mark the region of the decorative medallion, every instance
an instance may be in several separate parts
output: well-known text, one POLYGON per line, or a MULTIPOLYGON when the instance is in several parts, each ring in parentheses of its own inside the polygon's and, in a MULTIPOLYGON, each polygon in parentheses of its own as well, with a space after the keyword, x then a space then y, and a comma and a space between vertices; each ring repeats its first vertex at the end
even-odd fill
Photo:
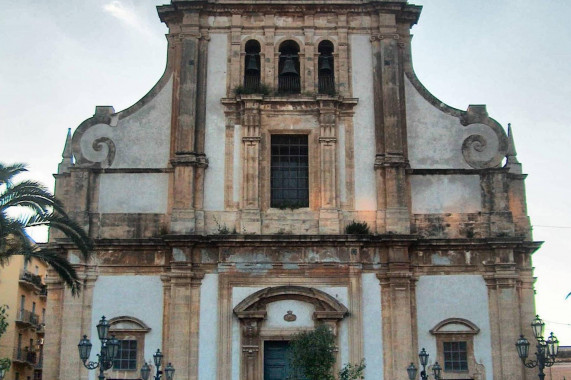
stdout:
POLYGON ((284 320, 288 322, 292 322, 296 320, 297 318, 297 316, 290 310, 283 316, 284 320))

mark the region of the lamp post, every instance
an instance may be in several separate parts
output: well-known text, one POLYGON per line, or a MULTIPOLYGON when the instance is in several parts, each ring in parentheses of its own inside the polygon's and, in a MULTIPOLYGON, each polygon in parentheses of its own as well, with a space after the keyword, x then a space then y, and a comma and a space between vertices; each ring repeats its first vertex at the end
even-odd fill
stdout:
POLYGON ((546 342, 543 337, 545 324, 536 314, 536 318, 532 321, 531 325, 534 336, 537 340, 535 357, 536 355, 536 360, 526 360, 528 356, 530 343, 522 334, 516 343, 517 352, 524 365, 528 368, 538 367, 539 372, 538 376, 540 380, 544 380, 545 374, 543 371, 545 367, 550 367, 555 363, 555 359, 558 354, 559 342, 552 331, 546 342))
POLYGON ((113 334, 110 339, 108 336, 110 325, 103 315, 97 326, 98 337, 101 342, 101 349, 99 354, 97 354, 98 360, 95 362, 89 361, 92 344, 85 334, 78 344, 79 355, 85 367, 89 370, 99 368, 99 373, 98 380, 105 380, 104 371, 110 369, 117 354, 119 349, 119 342, 113 334))
MULTIPOLYGON (((160 351, 160 349, 157 349, 157 353, 153 354, 153 359, 156 369, 156 373, 153 380, 161 380, 163 372, 161 369, 163 355, 160 351)), ((175 370, 171 363, 169 363, 165 368, 164 372, 167 380, 173 380, 175 370)), ((141 376, 143 380, 148 380, 151 370, 150 366, 145 362, 140 371, 141 372, 141 376)))
MULTIPOLYGON (((429 355, 423 347, 419 354, 420 363, 422 367, 422 372, 421 370, 420 376, 422 380, 428 380, 429 377, 426 371, 426 367, 428 363, 428 359, 429 355)), ((407 368, 407 373, 410 380, 415 380, 418 370, 412 362, 407 368)), ((442 369, 437 360, 432 367, 433 374, 435 380, 440 380, 441 372, 442 369)))

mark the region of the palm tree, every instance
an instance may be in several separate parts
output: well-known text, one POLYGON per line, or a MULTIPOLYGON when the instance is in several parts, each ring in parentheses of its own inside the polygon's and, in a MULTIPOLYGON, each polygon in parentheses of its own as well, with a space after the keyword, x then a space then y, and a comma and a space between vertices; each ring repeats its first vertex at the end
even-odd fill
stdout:
POLYGON ((25 180, 17 183, 13 182, 14 177, 23 172, 27 171, 26 165, 22 164, 5 165, 0 162, 0 265, 4 265, 11 256, 22 255, 27 261, 35 257, 52 267, 61 279, 70 289, 73 295, 79 294, 81 287, 76 271, 68 260, 56 251, 46 246, 39 247, 31 238, 26 231, 28 227, 44 226, 61 231, 66 236, 75 244, 82 253, 85 260, 88 260, 94 244, 79 224, 70 218, 65 212, 62 203, 41 184, 35 181, 25 180))

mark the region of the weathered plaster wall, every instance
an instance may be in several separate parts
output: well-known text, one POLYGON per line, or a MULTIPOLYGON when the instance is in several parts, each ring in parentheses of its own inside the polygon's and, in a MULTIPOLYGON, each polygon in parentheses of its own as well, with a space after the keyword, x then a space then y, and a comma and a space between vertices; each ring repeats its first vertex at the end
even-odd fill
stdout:
MULTIPOLYGON (((150 360, 157 349, 162 347, 162 325, 163 285, 159 276, 123 275, 125 276, 98 276, 93 291, 93 304, 91 323, 91 330, 88 336, 93 344, 92 353, 100 352, 100 344, 98 339, 96 326, 103 315, 108 319, 121 316, 132 316, 142 321, 151 329, 145 336, 144 358, 150 360)), ((94 380, 97 371, 89 371, 89 379, 94 380)), ((94 353, 91 360, 95 360, 94 353)))
POLYGON ((362 306, 363 340, 364 358, 366 363, 365 378, 373 378, 383 373, 383 365, 382 354, 383 352, 381 302, 381 289, 379 281, 375 273, 364 273, 362 276, 362 306))
POLYGON ((412 175, 410 178, 412 202, 412 211, 414 214, 435 213, 470 213, 482 211, 482 207, 480 179, 479 175, 412 175))
POLYGON ((351 49, 353 96, 360 100, 355 110, 354 123, 354 141, 355 175, 355 210, 376 210, 376 195, 374 171, 375 149, 375 130, 373 95, 373 68, 370 35, 351 35, 351 49))
POLYGON ((438 109, 421 96, 409 80, 405 77, 405 87, 407 118, 407 125, 409 161, 412 168, 456 168, 467 169, 471 168, 466 162, 462 154, 462 144, 467 137, 474 134, 482 135, 486 139, 487 145, 481 156, 491 155, 498 151, 498 139, 491 128, 482 124, 472 124, 466 127, 461 125, 459 118, 450 115, 438 109))
POLYGON ((105 146, 100 152, 93 150, 93 144, 96 139, 103 137, 109 138, 115 146, 115 156, 110 168, 163 168, 167 167, 170 149, 170 135, 172 92, 172 77, 161 91, 146 104, 132 114, 120 120, 115 116, 111 122, 111 126, 104 124, 98 124, 91 127, 83 134, 80 144, 83 155, 89 160, 95 162, 102 162, 108 154, 105 146))
MULTIPOLYGON (((280 328, 286 332, 288 328, 294 333, 305 327, 315 327, 314 320, 307 320, 307 314, 313 306, 299 301, 289 301, 279 301, 268 305, 267 309, 268 315, 262 326, 262 335, 264 328, 280 328), (292 310, 299 318, 301 315, 303 326, 283 321, 283 316, 287 310, 292 310), (291 309, 284 309, 290 305, 291 309)), ((240 323, 237 317, 233 316, 232 331, 232 380, 239 380, 240 376, 240 359, 241 353, 240 340, 241 334, 240 327, 240 323)), ((349 360, 349 348, 348 344, 349 338, 348 324, 346 319, 351 317, 349 315, 340 323, 338 332, 341 363, 346 364, 349 360)), ((342 305, 349 306, 349 300, 348 289, 345 287, 324 287, 316 286, 314 287, 328 294, 337 299, 342 305)), ((264 289, 264 287, 232 287, 232 309, 244 299, 250 295, 260 290, 264 289)))
POLYGON ((199 380, 215 380, 217 371, 217 358, 218 354, 217 339, 219 322, 218 321, 218 305, 217 301, 218 295, 218 274, 206 274, 202 281, 200 299, 199 337, 199 365, 198 370, 199 376, 199 380))
POLYGON ((435 359, 437 350, 435 337, 429 331, 438 323, 446 319, 454 317, 467 319, 480 328, 480 332, 474 337, 474 351, 476 362, 484 365, 486 370, 486 379, 493 380, 493 376, 488 296, 486 284, 482 276, 478 275, 436 275, 434 276, 421 276, 417 282, 416 293, 418 329, 418 341, 419 349, 424 347, 431 356, 429 360, 433 363, 435 359))
POLYGON ((205 139, 205 152, 209 162, 205 174, 204 209, 214 211, 224 210, 224 173, 225 117, 220 99, 226 96, 227 60, 227 53, 228 47, 226 34, 211 34, 208 46, 207 89, 206 102, 205 139))
POLYGON ((168 174, 162 173, 117 173, 115 174, 101 174, 100 179, 99 202, 99 213, 166 213, 167 209, 168 191, 168 174))

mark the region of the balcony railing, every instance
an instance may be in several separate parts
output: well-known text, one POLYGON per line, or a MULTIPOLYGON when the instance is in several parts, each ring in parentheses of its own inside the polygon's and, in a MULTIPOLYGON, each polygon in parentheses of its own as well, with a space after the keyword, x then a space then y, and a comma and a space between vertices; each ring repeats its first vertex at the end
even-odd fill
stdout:
POLYGON ((42 277, 38 275, 32 273, 26 270, 22 270, 19 279, 21 284, 25 286, 30 286, 35 288, 39 290, 42 286, 42 277))
POLYGON ((39 325, 39 316, 36 314, 28 310, 22 309, 20 309, 17 314, 16 321, 16 323, 20 323, 27 324, 35 326, 39 325))
POLYGON ((35 367, 37 362, 37 353, 33 351, 30 351, 28 347, 24 348, 16 348, 14 351, 13 361, 16 363, 23 363, 28 364, 35 367))

